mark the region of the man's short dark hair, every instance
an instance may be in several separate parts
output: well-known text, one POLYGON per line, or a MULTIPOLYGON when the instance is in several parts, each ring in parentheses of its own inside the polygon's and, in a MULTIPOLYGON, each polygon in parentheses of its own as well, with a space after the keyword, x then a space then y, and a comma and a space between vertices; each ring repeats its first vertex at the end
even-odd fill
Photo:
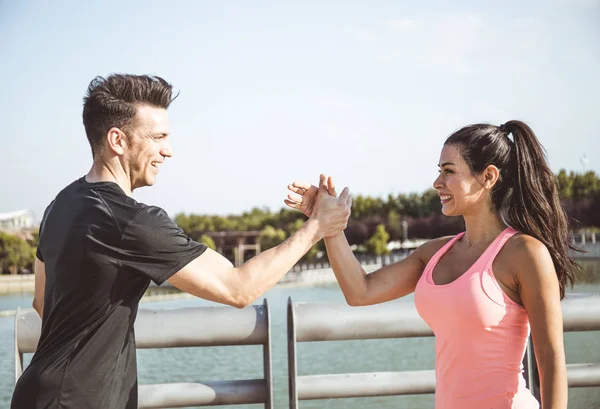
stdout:
POLYGON ((99 76, 93 79, 90 83, 84 98, 83 121, 87 137, 92 149, 92 154, 95 155, 102 144, 103 139, 111 128, 116 127, 126 132, 133 125, 133 121, 137 111, 137 107, 141 105, 148 105, 153 107, 167 109, 171 102, 175 99, 172 95, 172 85, 159 76, 120 74, 113 74, 105 78, 99 76))

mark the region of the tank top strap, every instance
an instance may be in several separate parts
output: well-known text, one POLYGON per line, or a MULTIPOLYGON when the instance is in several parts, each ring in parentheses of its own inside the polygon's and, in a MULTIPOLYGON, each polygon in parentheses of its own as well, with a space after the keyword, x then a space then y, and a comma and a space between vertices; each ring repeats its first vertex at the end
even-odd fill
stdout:
POLYGON ((464 236, 465 232, 461 232, 455 236, 451 239, 434 254, 431 258, 426 267, 424 276, 426 277, 431 275, 433 270, 437 264, 439 260, 454 244, 457 241, 464 236))
POLYGON ((486 270, 490 267, 494 260, 497 255, 503 247, 508 240, 513 236, 519 232, 517 230, 509 226, 499 235, 489 247, 486 255, 482 261, 484 265, 484 270, 486 270))

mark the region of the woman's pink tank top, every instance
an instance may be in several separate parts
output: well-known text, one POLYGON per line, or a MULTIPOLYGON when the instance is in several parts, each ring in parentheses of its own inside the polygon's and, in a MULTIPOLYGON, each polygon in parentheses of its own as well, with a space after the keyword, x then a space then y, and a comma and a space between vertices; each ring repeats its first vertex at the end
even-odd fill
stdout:
POLYGON ((539 404, 526 387, 522 371, 522 362, 530 329, 527 311, 508 297, 500 287, 492 271, 492 262, 506 241, 518 231, 508 226, 490 245, 475 263, 464 273, 451 283, 437 286, 432 279, 433 270, 440 259, 456 241, 463 237, 464 232, 453 238, 434 255, 427 265, 416 287, 414 299, 418 313, 432 327, 436 340, 436 380, 435 409, 539 409, 539 404))

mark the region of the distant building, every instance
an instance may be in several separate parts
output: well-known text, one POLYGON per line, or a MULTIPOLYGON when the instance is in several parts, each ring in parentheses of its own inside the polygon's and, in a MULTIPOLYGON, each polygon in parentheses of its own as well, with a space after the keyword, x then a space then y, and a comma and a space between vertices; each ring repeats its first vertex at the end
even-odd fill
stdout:
POLYGON ((4 231, 12 233, 16 233, 33 228, 35 225, 35 216, 32 210, 20 210, 16 211, 7 213, 0 213, 0 231, 4 231))

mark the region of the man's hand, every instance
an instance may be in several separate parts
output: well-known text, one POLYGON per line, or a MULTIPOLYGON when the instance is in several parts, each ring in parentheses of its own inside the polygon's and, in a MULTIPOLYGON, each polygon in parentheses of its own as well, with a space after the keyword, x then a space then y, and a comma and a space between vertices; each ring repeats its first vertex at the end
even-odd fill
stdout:
POLYGON ((335 189, 333 183, 327 176, 321 175, 316 197, 312 206, 310 219, 317 222, 319 234, 323 237, 332 237, 345 230, 351 211, 352 200, 348 188, 344 188, 339 197, 332 196, 327 188, 331 188, 335 195, 335 189))
MULTIPOLYGON (((288 185, 288 189, 295 194, 290 193, 284 201, 285 204, 290 207, 298 210, 305 214, 308 218, 311 216, 318 192, 318 187, 302 181, 294 181, 292 184, 288 185)), ((328 193, 332 196, 337 196, 332 177, 326 177, 328 193)))

